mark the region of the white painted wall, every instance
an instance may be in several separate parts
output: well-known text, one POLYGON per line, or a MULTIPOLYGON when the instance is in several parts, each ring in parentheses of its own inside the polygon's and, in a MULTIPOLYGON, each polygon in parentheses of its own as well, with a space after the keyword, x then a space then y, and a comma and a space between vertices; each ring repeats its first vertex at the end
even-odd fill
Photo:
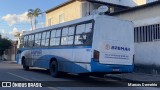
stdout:
POLYGON ((109 3, 120 4, 120 1, 122 0, 96 0, 99 1, 108 2, 109 3))
POLYGON ((135 6, 144 4, 149 3, 154 1, 158 1, 156 0, 97 0, 100 1, 111 3, 122 5, 127 6, 134 7, 135 6))
MULTIPOLYGON (((135 43, 135 64, 151 65, 155 65, 160 66, 160 41, 155 41, 151 42, 147 42, 135 43)), ((150 18, 138 20, 133 21, 133 22, 135 26, 136 27, 150 25, 156 24, 160 23, 160 17, 153 17, 151 18, 150 18)))
POLYGON ((160 66, 160 42, 159 41, 155 41, 155 42, 140 43, 135 43, 135 64, 152 65, 155 65, 160 66))
MULTIPOLYGON (((126 13, 124 13, 117 15, 114 16, 121 18, 122 19, 129 20, 133 22, 135 27, 144 26, 148 25, 159 24, 160 22, 160 9, 159 11, 160 5, 156 5, 154 6, 145 8, 133 11, 126 13)), ((135 64, 151 65, 155 65, 160 66, 160 41, 156 41, 152 42, 149 42, 135 43, 135 64)))
POLYGON ((4 54, 3 57, 4 58, 7 60, 11 61, 15 61, 15 54, 8 55, 4 54))
POLYGON ((156 0, 146 0, 148 4, 149 3, 154 1, 158 1, 156 0))
POLYGON ((153 17, 145 19, 138 20, 134 20, 131 22, 133 22, 135 27, 144 26, 155 24, 156 24, 160 23, 160 16, 156 16, 158 17, 153 17))

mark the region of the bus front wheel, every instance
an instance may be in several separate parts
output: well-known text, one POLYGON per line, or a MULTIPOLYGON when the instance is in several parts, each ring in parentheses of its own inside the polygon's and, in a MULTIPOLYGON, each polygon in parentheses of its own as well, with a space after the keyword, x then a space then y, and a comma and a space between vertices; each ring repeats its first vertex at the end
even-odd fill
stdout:
POLYGON ((25 70, 29 70, 29 66, 26 65, 26 62, 24 58, 23 60, 23 69, 25 70))
POLYGON ((51 62, 50 65, 50 73, 52 77, 58 77, 59 73, 58 71, 58 67, 57 60, 56 62, 55 60, 51 62))

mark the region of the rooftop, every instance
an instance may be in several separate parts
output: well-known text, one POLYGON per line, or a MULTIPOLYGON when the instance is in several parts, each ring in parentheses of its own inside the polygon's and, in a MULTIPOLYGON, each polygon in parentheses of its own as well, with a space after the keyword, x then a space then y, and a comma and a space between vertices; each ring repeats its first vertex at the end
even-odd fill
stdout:
POLYGON ((69 0, 61 4, 50 9, 45 12, 48 13, 52 11, 62 7, 71 3, 75 1, 87 1, 93 3, 97 3, 105 5, 114 6, 124 8, 129 8, 129 7, 121 5, 110 3, 105 2, 101 1, 91 0, 69 0))
POLYGON ((153 2, 146 4, 134 7, 130 8, 129 8, 125 10, 120 11, 111 13, 108 15, 116 15, 124 13, 128 13, 129 12, 134 11, 148 7, 151 7, 156 5, 160 5, 160 1, 157 1, 153 2))

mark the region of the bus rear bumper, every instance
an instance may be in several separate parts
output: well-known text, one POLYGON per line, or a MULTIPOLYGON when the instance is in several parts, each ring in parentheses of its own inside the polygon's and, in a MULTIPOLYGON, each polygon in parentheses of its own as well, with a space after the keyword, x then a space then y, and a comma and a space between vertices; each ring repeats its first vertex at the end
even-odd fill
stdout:
POLYGON ((134 66, 135 65, 113 65, 101 64, 98 62, 96 62, 92 60, 91 63, 91 72, 95 72, 100 73, 98 72, 103 73, 129 73, 133 72, 134 66))

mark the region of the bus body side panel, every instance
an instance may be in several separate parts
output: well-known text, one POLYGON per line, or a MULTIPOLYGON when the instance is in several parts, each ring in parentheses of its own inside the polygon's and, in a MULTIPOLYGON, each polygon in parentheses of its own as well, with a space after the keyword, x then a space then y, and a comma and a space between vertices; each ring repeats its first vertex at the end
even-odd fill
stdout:
MULTIPOLYGON (((61 71, 73 73, 86 73, 91 71, 90 65, 91 57, 91 48, 89 47, 77 47, 73 48, 73 47, 71 48, 48 48, 42 49, 44 48, 34 49, 28 49, 23 51, 21 55, 21 59, 24 56, 26 61, 27 65, 31 67, 37 67, 49 69, 50 60, 52 59, 56 59, 58 63, 58 67, 60 72, 61 71), (74 51, 74 55, 73 53, 74 51)), ((20 60, 19 64, 21 64, 21 60, 20 60)))
POLYGON ((76 64, 73 64, 72 68, 76 68, 74 70, 75 73, 87 73, 91 71, 91 69, 90 65, 92 52, 91 46, 81 46, 78 48, 73 49, 73 59, 75 63, 76 64))
POLYGON ((132 22, 121 20, 107 16, 103 16, 101 17, 97 17, 99 18, 95 19, 95 27, 93 41, 93 49, 99 51, 99 62, 94 62, 94 59, 92 59, 91 66, 92 72, 128 72, 132 72, 133 70, 133 64, 134 46, 134 41, 133 32, 134 30, 132 22))

